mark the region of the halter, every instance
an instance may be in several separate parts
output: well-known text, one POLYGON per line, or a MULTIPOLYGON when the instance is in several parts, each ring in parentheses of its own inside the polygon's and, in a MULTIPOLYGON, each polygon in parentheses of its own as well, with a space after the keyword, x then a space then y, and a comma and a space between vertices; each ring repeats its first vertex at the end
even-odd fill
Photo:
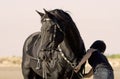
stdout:
MULTIPOLYGON (((64 34, 62 35, 65 35, 64 31, 61 29, 59 25, 55 22, 55 24, 51 26, 54 26, 53 37, 53 39, 51 43, 55 43, 55 40, 57 28, 60 29, 58 30, 64 34)), ((51 51, 55 49, 44 49, 46 50, 42 49, 39 51, 51 51)), ((43 19, 43 21, 50 21, 52 19, 48 18, 44 18, 46 19, 43 19)))
MULTIPOLYGON (((56 33, 55 29, 56 30, 58 28, 64 35, 64 32, 56 22, 55 23, 54 25, 57 26, 54 28, 54 33, 56 33)), ((45 18, 44 21, 50 21, 52 19, 48 18, 45 18)))

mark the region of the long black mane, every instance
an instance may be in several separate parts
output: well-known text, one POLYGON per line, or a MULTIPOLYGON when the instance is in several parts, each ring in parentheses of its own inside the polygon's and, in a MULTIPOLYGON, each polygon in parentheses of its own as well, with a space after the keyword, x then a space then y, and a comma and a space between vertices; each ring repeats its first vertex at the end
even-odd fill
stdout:
POLYGON ((64 25, 65 25, 65 27, 61 27, 63 31, 64 30, 65 31, 65 35, 66 39, 68 42, 68 43, 72 50, 75 54, 76 57, 78 58, 82 58, 85 53, 85 49, 84 44, 80 44, 83 43, 84 43, 76 26, 74 22, 68 13, 60 9, 56 9, 51 11, 50 11, 57 19, 59 21, 58 24, 59 22, 61 26, 64 25))

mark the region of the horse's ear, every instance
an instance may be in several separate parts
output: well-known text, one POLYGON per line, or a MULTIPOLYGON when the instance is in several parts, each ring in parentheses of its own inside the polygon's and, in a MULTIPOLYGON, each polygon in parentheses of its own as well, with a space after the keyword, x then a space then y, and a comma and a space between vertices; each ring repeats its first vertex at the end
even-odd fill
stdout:
POLYGON ((49 12, 45 9, 43 9, 46 14, 49 14, 49 12))
POLYGON ((36 10, 36 11, 42 18, 44 15, 44 13, 42 13, 36 10))
POLYGON ((43 9, 46 14, 47 14, 49 18, 53 19, 54 17, 54 15, 47 11, 48 10, 43 9))

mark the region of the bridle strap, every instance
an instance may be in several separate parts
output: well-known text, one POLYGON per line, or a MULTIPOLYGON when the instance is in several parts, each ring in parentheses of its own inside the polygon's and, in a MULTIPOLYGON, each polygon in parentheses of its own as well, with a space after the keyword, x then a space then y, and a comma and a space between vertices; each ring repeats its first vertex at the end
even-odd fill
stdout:
POLYGON ((72 69, 73 68, 75 67, 75 63, 70 62, 65 56, 64 53, 63 53, 61 48, 60 47, 59 45, 58 48, 60 52, 60 54, 67 63, 71 65, 72 69))
MULTIPOLYGON (((55 30, 58 28, 64 35, 64 32, 56 22, 55 22, 54 26, 55 25, 54 31, 55 30)), ((46 21, 50 21, 52 19, 48 18, 43 19, 46 21)))
MULTIPOLYGON (((73 70, 70 79, 72 79, 73 75, 75 72, 74 72, 74 69, 76 65, 76 63, 73 63, 67 59, 67 57, 65 57, 64 53, 62 52, 62 50, 59 45, 58 46, 59 51, 64 60, 66 61, 67 63, 70 64, 71 67, 73 68, 73 70)), ((80 77, 81 78, 82 77, 83 78, 83 75, 79 72, 79 75, 76 73, 78 77, 80 77), (79 76, 79 75, 81 75, 79 76), (81 76, 81 77, 80 77, 81 76)))

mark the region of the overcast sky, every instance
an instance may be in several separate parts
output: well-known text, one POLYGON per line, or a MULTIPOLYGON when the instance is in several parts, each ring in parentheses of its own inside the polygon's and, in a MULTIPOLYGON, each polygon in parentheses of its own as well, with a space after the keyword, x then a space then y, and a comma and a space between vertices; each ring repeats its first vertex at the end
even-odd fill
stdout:
POLYGON ((40 19, 39 15, 35 12, 35 10, 39 10, 40 12, 44 12, 43 9, 44 8, 48 10, 52 10, 57 8, 59 9, 63 9, 64 11, 68 11, 77 26, 84 41, 87 50, 91 44, 96 40, 103 40, 106 42, 107 46, 106 54, 114 54, 119 53, 120 55, 120 45, 119 47, 120 41, 120 0, 0 0, 0 56, 22 56, 22 50, 23 44, 25 40, 28 36, 34 32, 39 31, 41 26, 40 19))

